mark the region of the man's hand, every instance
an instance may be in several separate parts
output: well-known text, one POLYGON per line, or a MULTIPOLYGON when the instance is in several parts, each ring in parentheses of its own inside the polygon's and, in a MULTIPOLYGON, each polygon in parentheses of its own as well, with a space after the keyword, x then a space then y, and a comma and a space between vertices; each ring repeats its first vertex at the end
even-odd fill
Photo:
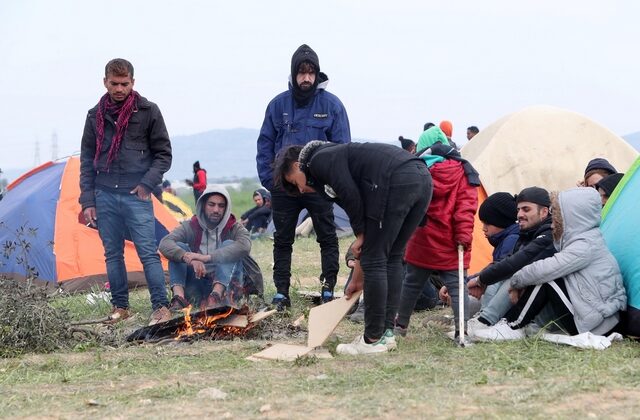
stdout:
POLYGON ((512 304, 516 304, 520 298, 524 290, 525 289, 521 289, 509 288, 509 292, 508 290, 510 300, 512 304))
POLYGON ((185 263, 190 264, 194 261, 199 261, 203 263, 207 263, 211 260, 211 256, 193 252, 187 252, 183 255, 182 259, 185 263))
POLYGON ((466 243, 461 241, 458 241, 456 247, 456 251, 458 246, 462 246, 464 251, 468 251, 470 249, 471 245, 470 243, 466 243))
POLYGON ((354 293, 360 290, 363 290, 364 280, 364 275, 362 269, 358 260, 354 260, 354 264, 352 276, 348 286, 345 290, 345 295, 349 300, 354 293))
POLYGON ((83 213, 86 223, 87 223, 92 227, 97 227, 96 223, 97 219, 96 208, 94 207, 88 207, 84 209, 83 213))
POLYGON ((143 201, 149 201, 151 192, 143 185, 141 184, 137 186, 131 191, 130 190, 130 194, 136 194, 139 199, 143 201))
POLYGON ((364 241, 364 235, 365 234, 362 233, 358 234, 354 242, 352 243, 351 248, 353 254, 356 259, 360 259, 362 250, 362 248, 364 241))
POLYGON ((486 289, 486 286, 482 285, 479 281, 477 276, 470 279, 467 284, 468 294, 478 299, 482 298, 481 297, 484 293, 486 289))
POLYGON ((194 270, 196 277, 196 278, 200 279, 206 275, 206 270, 205 266, 203 262, 197 260, 193 260, 190 264, 194 270))
POLYGON ((451 299, 448 293, 448 290, 446 286, 442 286, 439 291, 438 293, 439 297, 440 300, 450 306, 451 306, 451 299))

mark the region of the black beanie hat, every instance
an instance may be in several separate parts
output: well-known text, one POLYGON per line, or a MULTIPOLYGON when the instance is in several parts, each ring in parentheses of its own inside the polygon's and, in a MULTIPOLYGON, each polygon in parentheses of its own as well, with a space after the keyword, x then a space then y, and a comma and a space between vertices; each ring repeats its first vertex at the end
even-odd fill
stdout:
POLYGON ((621 173, 616 173, 606 177, 602 179, 596 184, 596 188, 602 189, 605 193, 607 197, 611 196, 616 187, 625 174, 621 173))
POLYGON ((480 205, 479 212, 479 218, 482 222, 502 228, 506 228, 515 223, 517 218, 517 209, 515 197, 509 193, 505 192, 498 192, 491 195, 480 205))
POLYGON ((610 174, 614 174, 618 172, 617 171, 614 166, 609 163, 606 159, 602 158, 596 158, 589 161, 585 170, 585 176, 589 172, 593 170, 598 170, 598 169, 606 171, 610 174))
POLYGON ((408 150, 417 144, 412 140, 407 138, 402 137, 404 136, 399 136, 398 140, 400 141, 402 149, 407 150, 408 150))
POLYGON ((516 195, 516 203, 525 202, 529 202, 537 204, 544 207, 550 207, 551 203, 550 198, 548 191, 542 188, 534 186, 523 189, 520 193, 516 195))

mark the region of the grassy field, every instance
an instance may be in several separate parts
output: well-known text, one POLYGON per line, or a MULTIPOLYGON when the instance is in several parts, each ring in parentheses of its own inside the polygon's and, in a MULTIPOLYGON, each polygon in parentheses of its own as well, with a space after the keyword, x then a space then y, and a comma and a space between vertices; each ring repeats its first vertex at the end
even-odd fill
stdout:
MULTIPOLYGON (((277 341, 304 345, 307 333, 288 325, 308 310, 310 303, 296 298, 291 313, 278 315, 265 321, 245 338, 219 342, 201 341, 163 345, 126 345, 123 340, 127 332, 145 323, 150 311, 147 291, 132 292, 131 306, 138 314, 134 319, 111 331, 112 346, 86 342, 71 349, 51 354, 32 355, 0 360, 0 417, 119 418, 143 417, 148 418, 202 417, 219 418, 543 418, 637 418, 640 407, 640 348, 636 342, 623 341, 604 351, 588 351, 550 344, 534 338, 514 343, 480 344, 461 349, 447 339, 442 328, 423 325, 422 320, 448 313, 448 309, 417 313, 413 318, 408 338, 399 340, 399 351, 381 356, 356 357, 338 356, 332 359, 303 358, 293 362, 249 362, 246 357, 277 341)), ((313 239, 300 239, 295 244, 293 281, 297 289, 319 290, 319 248, 313 239)), ((75 319, 98 318, 107 311, 109 305, 88 305, 83 295, 57 298, 53 304, 69 309, 75 319)), ((253 254, 264 268, 268 299, 275 292, 270 280, 272 241, 265 239, 254 242, 253 254)), ((344 320, 326 345, 332 350, 338 342, 351 341, 363 327, 344 320)), ((342 254, 347 249, 350 237, 340 242, 342 254)), ((341 271, 341 283, 347 271, 341 271)))

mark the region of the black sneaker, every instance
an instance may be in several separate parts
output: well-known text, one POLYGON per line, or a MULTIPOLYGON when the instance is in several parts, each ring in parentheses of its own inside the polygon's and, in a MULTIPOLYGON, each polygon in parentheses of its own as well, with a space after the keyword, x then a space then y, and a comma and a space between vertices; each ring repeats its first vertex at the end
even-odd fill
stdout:
POLYGON ((274 305, 277 311, 280 312, 284 311, 286 308, 290 308, 291 307, 291 303, 289 297, 280 293, 277 293, 273 298, 271 304, 274 305))

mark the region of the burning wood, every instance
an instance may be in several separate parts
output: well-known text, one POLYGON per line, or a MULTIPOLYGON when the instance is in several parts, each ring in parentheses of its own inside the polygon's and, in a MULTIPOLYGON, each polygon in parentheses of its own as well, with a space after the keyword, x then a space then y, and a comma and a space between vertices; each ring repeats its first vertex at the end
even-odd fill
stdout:
POLYGON ((135 342, 155 342, 173 337, 176 341, 188 341, 195 338, 218 339, 223 339, 238 336, 243 336, 261 320, 267 316, 258 316, 262 313, 250 314, 247 305, 239 309, 231 307, 212 308, 192 313, 192 306, 183 309, 184 314, 164 323, 141 328, 128 336, 126 341, 135 342))

